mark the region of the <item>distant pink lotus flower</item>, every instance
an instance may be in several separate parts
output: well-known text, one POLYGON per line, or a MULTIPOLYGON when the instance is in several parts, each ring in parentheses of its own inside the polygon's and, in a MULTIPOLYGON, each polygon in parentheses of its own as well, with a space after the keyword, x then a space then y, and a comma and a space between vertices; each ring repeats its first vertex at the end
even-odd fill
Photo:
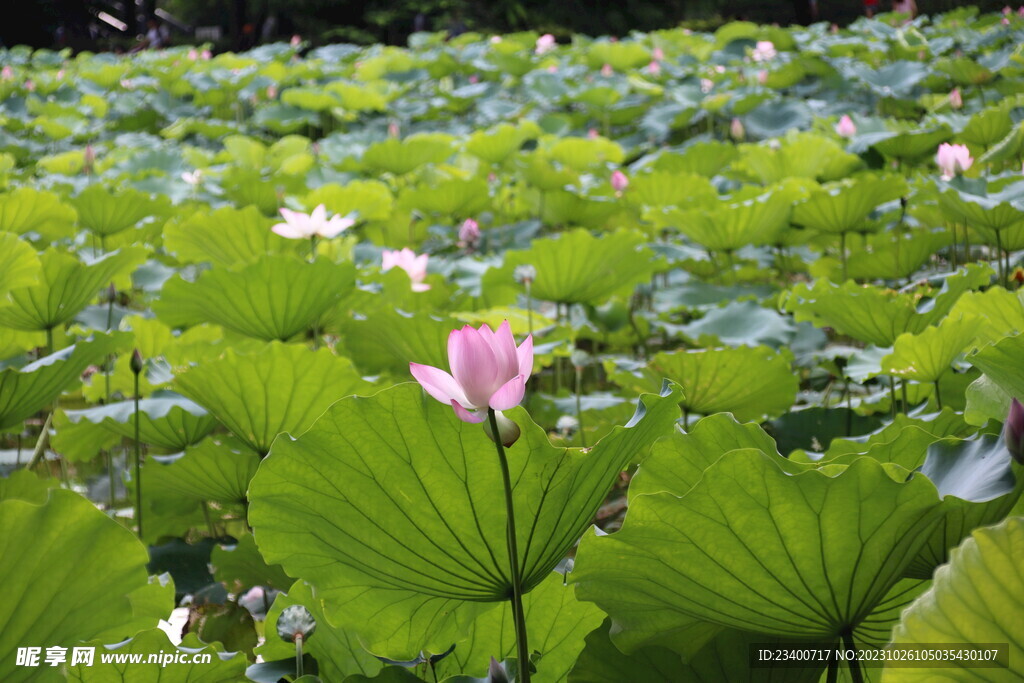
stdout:
POLYGON ((1018 8, 1018 9, 1017 13, 1019 17, 1024 17, 1024 5, 1023 5, 1018 8))
POLYGON ((493 35, 490 39, 490 43, 494 44, 498 44, 502 42, 502 36, 498 35, 493 35))
POLYGON ((660 74, 661 70, 660 64, 656 61, 651 61, 647 68, 647 72, 652 75, 656 75, 660 74))
POLYGON ((428 291, 432 287, 422 281, 426 278, 429 256, 425 254, 417 255, 410 248, 403 248, 402 250, 384 251, 382 255, 382 272, 386 272, 394 267, 398 267, 406 272, 412 282, 412 290, 418 292, 428 291))
POLYGON ((553 64, 547 67, 547 71, 550 73, 557 73, 557 66, 553 64))
POLYGON ((754 61, 767 61, 775 57, 777 53, 773 43, 770 41, 757 41, 754 49, 752 53, 752 57, 754 61))
POLYGON ((1012 12, 1013 11, 1010 6, 1005 6, 1002 10, 1003 15, 1005 16, 1009 16, 1012 12))
POLYGON ((588 131, 588 135, 587 135, 589 139, 595 139, 599 137, 599 133, 597 129, 595 128, 590 128, 588 131))
POLYGON ((392 138, 396 138, 400 137, 400 130, 399 125, 395 122, 390 122, 388 125, 388 137, 392 138))
POLYGON ((309 239, 313 237, 320 237, 326 239, 334 238, 354 224, 355 220, 351 217, 336 215, 327 220, 325 205, 320 204, 309 214, 293 211, 283 208, 279 211, 286 222, 273 225, 271 230, 280 236, 292 239, 309 239))
POLYGON ((733 118, 730 125, 730 136, 735 140, 739 141, 745 139, 745 128, 739 118, 733 118))
POLYGON ((294 34, 290 40, 290 45, 293 47, 299 47, 302 42, 301 36, 298 34, 294 34))
POLYGON ((707 94, 711 92, 714 87, 714 83, 711 79, 704 78, 700 80, 700 88, 702 93, 707 94))
POLYGON ((942 179, 947 181, 952 179, 959 173, 965 171, 971 167, 973 160, 967 146, 962 144, 956 144, 942 143, 938 149, 936 157, 936 162, 942 173, 942 179))
POLYGON ((479 240, 481 234, 479 224, 473 218, 467 218, 463 223, 459 230, 458 237, 460 246, 465 247, 474 247, 479 240))
POLYGON ((5 65, 0 72, 0 78, 5 81, 12 80, 14 75, 13 68, 9 65, 5 65))
POLYGON ((269 99, 276 99, 278 92, 278 88, 274 85, 269 85, 266 89, 266 97, 269 99))
POLYGON ((767 70, 762 69, 758 71, 757 78, 758 82, 763 85, 767 82, 769 74, 767 70))
POLYGON ((616 170, 611 174, 610 183, 616 194, 621 194, 629 184, 629 178, 620 170, 616 170))
POLYGON ((471 84, 475 84, 479 82, 479 76, 476 74, 471 74, 468 78, 468 79, 471 84))
POLYGON ((548 52, 556 47, 556 40, 552 34, 544 34, 537 39, 535 46, 535 53, 539 55, 548 52))
POLYGON ((188 51, 187 55, 187 59, 191 61, 197 61, 199 57, 199 53, 194 47, 188 51))
POLYGON ((183 181, 192 186, 198 186, 202 181, 202 173, 201 169, 197 169, 192 172, 184 172, 180 175, 183 181))
POLYGON ((606 77, 611 77, 613 74, 613 70, 610 64, 606 63, 602 66, 600 74, 603 76, 606 77))
POLYGON ((212 58, 212 54, 211 50, 207 49, 204 49, 201 53, 200 55, 202 60, 209 60, 212 58))
POLYGON ((949 102, 952 108, 957 109, 961 108, 963 105, 963 100, 961 92, 959 88, 955 87, 949 94, 949 102))
POLYGON ((652 52, 652 58, 659 61, 664 60, 665 56, 663 51, 661 47, 655 47, 652 52))
POLYGON ((56 74, 56 78, 57 80, 61 80, 64 78, 65 74, 65 70, 63 69, 59 69, 56 74))
POLYGON ((533 342, 531 334, 517 347, 507 319, 495 332, 486 323, 477 330, 467 325, 460 330, 454 330, 449 334, 447 350, 451 374, 435 367, 410 362, 410 372, 430 396, 443 403, 451 405, 460 420, 471 423, 479 423, 487 419, 487 408, 498 411, 511 409, 523 401, 526 381, 532 373, 533 361, 533 342))
POLYGON ((30 80, 26 80, 24 86, 27 91, 32 92, 34 91, 36 86, 35 87, 34 81, 30 80))
POLYGON ((856 127, 849 115, 843 115, 838 123, 835 127, 835 130, 838 135, 845 138, 853 137, 856 133, 856 127))

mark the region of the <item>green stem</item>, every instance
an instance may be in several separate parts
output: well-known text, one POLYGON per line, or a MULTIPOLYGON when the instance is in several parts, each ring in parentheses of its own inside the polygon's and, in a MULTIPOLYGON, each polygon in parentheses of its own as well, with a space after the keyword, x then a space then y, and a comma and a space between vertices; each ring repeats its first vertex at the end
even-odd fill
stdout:
POLYGON ((49 436, 49 431, 52 421, 53 413, 51 412, 47 417, 36 443, 32 456, 26 466, 28 470, 33 470, 44 455, 49 436))
POLYGON ((997 253, 996 256, 1000 281, 1001 285, 1006 283, 1006 274, 1003 265, 1001 239, 1001 231, 996 230, 997 253))
POLYGON ((942 404, 938 380, 935 380, 933 384, 934 384, 935 396, 937 407, 941 412, 942 408, 942 404))
POLYGON ((842 281, 845 282, 848 278, 847 256, 846 251, 846 233, 841 231, 839 235, 840 245, 840 256, 842 267, 842 281))
POLYGON ((502 444, 494 410, 488 407, 488 419, 496 447, 497 456, 501 467, 506 505, 507 523, 506 532, 511 574, 512 590, 511 602, 515 624, 518 665, 518 683, 530 683, 529 663, 529 651, 522 595, 522 583, 520 571, 512 487, 507 459, 502 444))
POLYGON ((303 658, 303 648, 302 644, 303 638, 302 633, 295 636, 296 656, 296 677, 300 678, 304 675, 303 658))
POLYGON ((587 447, 584 431, 584 425, 582 417, 581 400, 582 380, 583 366, 575 366, 575 403, 580 441, 583 448, 587 447))
POLYGON ((533 304, 531 290, 531 281, 528 277, 525 281, 525 286, 527 301, 528 325, 528 332, 531 336, 533 333, 533 304))
POLYGON ((47 356, 51 355, 54 351, 53 346, 53 327, 47 327, 46 332, 47 356))
POLYGON ((108 503, 109 509, 114 510, 116 499, 116 481, 113 464, 113 457, 112 452, 108 449, 106 452, 106 463, 108 471, 108 478, 109 490, 108 503))
POLYGON ((134 474, 136 495, 135 496, 135 517, 137 524, 137 530, 138 538, 142 541, 143 535, 141 470, 140 459, 140 433, 139 410, 139 373, 134 373, 134 474))
POLYGON ((897 415, 897 401, 894 378, 891 375, 889 378, 889 383, 891 398, 891 415, 894 420, 897 415))
POLYGON ((856 648, 852 633, 845 630, 842 637, 844 645, 847 650, 853 650, 854 654, 852 658, 847 659, 850 672, 853 683, 864 683, 864 678, 856 657, 856 648))
POLYGON ((310 261, 311 263, 315 261, 317 254, 317 236, 313 234, 310 238, 311 242, 310 255, 310 261))
POLYGON ((831 658, 828 665, 826 683, 838 683, 839 660, 837 656, 836 658, 831 658))

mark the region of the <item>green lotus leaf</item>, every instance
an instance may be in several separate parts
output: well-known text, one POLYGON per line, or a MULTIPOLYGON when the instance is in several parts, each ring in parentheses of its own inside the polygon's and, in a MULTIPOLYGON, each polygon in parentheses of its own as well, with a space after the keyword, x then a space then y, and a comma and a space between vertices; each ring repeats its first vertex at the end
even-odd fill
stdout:
POLYGON ((928 327, 918 334, 905 333, 899 336, 894 343, 893 352, 882 359, 881 368, 883 373, 892 375, 925 383, 937 382, 939 378, 949 370, 952 363, 971 343, 975 339, 977 324, 975 316, 964 316, 956 318, 945 317, 938 326, 928 327))
POLYGON ((778 100, 764 102, 742 117, 747 133, 754 137, 764 139, 782 136, 787 132, 794 129, 801 129, 809 127, 812 119, 812 113, 806 104, 799 100, 778 100))
POLYGON ((855 63, 851 75, 861 80, 877 94, 883 97, 904 97, 922 80, 928 75, 929 70, 927 66, 919 62, 901 60, 889 63, 877 69, 860 62, 855 63))
POLYGON ((702 176, 689 172, 655 171, 651 173, 633 176, 624 196, 629 203, 641 206, 656 207, 709 205, 718 201, 718 192, 708 179, 702 176))
POLYGON ((0 195, 0 230, 20 234, 35 233, 47 242, 73 235, 77 214, 73 208, 62 203, 56 194, 27 188, 20 188, 0 195))
POLYGON ((628 71, 649 63, 651 59, 650 52, 640 42, 630 41, 596 41, 587 48, 586 59, 589 66, 593 69, 600 69, 604 64, 608 64, 614 69, 620 71, 628 71))
MULTIPOLYGON (((914 274, 940 250, 950 245, 953 237, 948 230, 937 230, 930 232, 918 231, 895 235, 884 233, 867 236, 865 247, 854 251, 847 259, 847 276, 856 280, 879 280, 907 278, 914 274)), ((840 273, 836 271, 834 279, 839 279, 840 273)))
POLYGON ((710 178, 734 161, 739 154, 738 149, 732 144, 715 141, 702 141, 690 145, 677 152, 664 153, 657 157, 653 164, 654 169, 677 173, 682 172, 693 173, 710 178))
POLYGON ((738 302, 734 301, 722 307, 710 310, 700 319, 682 326, 680 330, 689 338, 698 342, 697 346, 757 346, 762 344, 777 348, 791 342, 796 334, 796 328, 788 316, 783 316, 752 301, 738 302))
POLYGON ((370 220, 387 220, 392 214, 394 201, 390 190, 385 184, 375 180, 357 180, 342 186, 334 183, 326 184, 310 192, 304 200, 307 209, 311 210, 320 204, 324 204, 326 209, 332 213, 344 215, 356 212, 361 219, 370 220))
POLYGON ((244 654, 240 652, 224 652, 218 644, 205 644, 193 633, 188 633, 179 645, 174 645, 162 629, 153 628, 139 633, 126 642, 111 644, 95 641, 88 645, 97 649, 92 665, 78 664, 67 668, 66 680, 81 683, 105 683, 109 681, 120 681, 126 683, 139 683, 158 679, 163 683, 227 683, 243 680, 247 662, 244 654), (181 655, 182 659, 170 666, 145 662, 150 654, 159 657, 173 653, 181 655), (103 662, 102 657, 111 653, 118 655, 138 654, 142 656, 141 663, 109 661, 103 662), (191 657, 201 654, 211 655, 211 662, 197 664, 191 657))
POLYGON ((122 190, 115 193, 98 184, 92 184, 69 201, 77 211, 79 224, 94 234, 103 237, 113 235, 133 227, 142 219, 164 213, 169 207, 169 202, 163 197, 153 198, 146 193, 132 189, 122 190))
POLYGON ((286 592, 294 582, 278 565, 269 565, 265 562, 257 549, 252 534, 243 534, 235 544, 218 545, 211 550, 210 562, 215 579, 225 584, 232 592, 241 593, 242 590, 258 586, 275 588, 286 592))
POLYGON ((961 315, 976 315, 974 320, 976 337, 972 347, 977 348, 996 343, 1005 337, 1024 332, 1024 301, 1021 292, 1014 294, 999 286, 993 286, 982 292, 965 292, 949 312, 949 318, 955 318, 961 315))
POLYGON ((820 135, 805 132, 793 137, 777 149, 764 144, 740 146, 740 158, 733 162, 732 168, 763 184, 777 183, 791 177, 808 178, 824 182, 845 178, 863 164, 858 157, 845 151, 833 141, 820 135))
POLYGON ((989 148, 977 161, 982 164, 996 164, 1006 162, 1016 158, 1024 147, 1024 123, 1018 123, 1004 138, 989 148))
POLYGON ((551 301, 600 305, 618 292, 631 292, 636 284, 649 280, 654 269, 654 254, 644 246, 644 238, 638 233, 621 230, 596 237, 583 229, 577 229, 552 238, 535 240, 529 250, 506 252, 504 267, 487 271, 483 278, 485 295, 490 287, 514 287, 517 292, 523 288, 515 285, 513 271, 517 266, 530 265, 536 269, 536 277, 532 285, 533 298, 551 301))
POLYGON ((774 244, 782 230, 789 225, 792 202, 785 194, 769 192, 754 199, 729 203, 711 210, 682 211, 672 214, 677 220, 676 226, 685 235, 702 246, 714 251, 731 252, 748 245, 760 246, 774 244))
POLYGON ((551 158, 572 169, 581 172, 610 163, 619 164, 625 159, 625 153, 621 146, 614 142, 602 137, 594 138, 565 138, 560 140, 547 151, 551 158))
POLYGON ((25 468, 13 471, 9 476, 0 477, 0 501, 11 499, 23 500, 40 505, 45 503, 51 489, 59 487, 59 480, 52 478, 42 479, 33 471, 25 468))
POLYGON ((571 185, 577 181, 578 175, 575 171, 552 164, 550 159, 538 152, 521 157, 521 169, 523 177, 530 185, 546 192, 561 190, 568 185, 571 185))
POLYGON ((780 306, 793 313, 797 322, 809 321, 817 327, 831 327, 838 333, 881 347, 891 347, 900 335, 906 333, 918 333, 945 317, 963 293, 988 284, 992 270, 986 266, 971 265, 945 278, 941 289, 925 302, 919 294, 902 293, 871 286, 861 286, 852 282, 836 285, 821 279, 811 287, 799 283, 781 298, 780 306))
POLYGON ((293 605, 303 605, 308 609, 317 623, 315 634, 304 643, 304 650, 316 658, 321 678, 328 681, 342 681, 354 674, 373 676, 383 668, 383 663, 364 649, 353 631, 333 626, 324 614, 322 602, 309 585, 302 581, 296 581, 283 593, 278 594, 265 620, 265 632, 271 635, 257 651, 265 661, 295 657, 295 646, 280 639, 276 634, 277 621, 284 609, 293 605))
POLYGON ((187 448, 184 454, 169 463, 149 461, 144 468, 143 479, 148 490, 168 490, 176 496, 193 501, 209 501, 227 504, 245 503, 247 487, 259 464, 258 455, 229 441, 220 442, 207 438, 198 444, 187 448))
POLYGON ((35 249, 27 242, 21 239, 17 234, 0 232, 0 298, 13 289, 19 289, 31 286, 37 282, 42 273, 41 263, 35 249))
MULTIPOLYGON (((997 526, 978 529, 959 547, 952 551, 949 564, 940 567, 929 590, 908 607, 892 634, 893 647, 949 643, 1008 644, 1008 657, 1000 658, 1001 664, 1012 667, 1024 657, 1024 633, 1019 615, 1019 606, 1024 599, 1024 577, 1019 570, 1024 560, 1024 517, 1011 517, 997 526)), ((1006 681, 1013 677, 1013 668, 978 668, 976 662, 949 661, 946 668, 885 668, 882 680, 888 683, 907 681, 963 681, 966 677, 980 681, 1006 681)))
POLYGON ((486 181, 480 178, 461 179, 453 178, 431 183, 427 186, 420 187, 405 193, 400 197, 400 205, 429 213, 460 217, 471 217, 486 209, 490 204, 489 188, 486 181))
POLYGON ((647 683, 675 683, 684 665, 682 655, 665 647, 651 646, 638 649, 626 655, 616 647, 608 633, 613 624, 607 619, 602 627, 591 632, 586 638, 584 647, 567 679, 571 683, 617 683, 628 680, 641 680, 647 683))
MULTIPOLYGON (((179 451, 198 443, 216 427, 217 423, 214 417, 199 405, 188 399, 176 396, 165 396, 157 398, 147 398, 139 400, 139 432, 141 441, 149 445, 174 451, 179 451)), ((133 438, 135 431, 135 401, 129 400, 82 410, 66 410, 65 414, 71 423, 86 421, 127 438, 133 438)))
POLYGON ((565 190, 553 190, 540 195, 537 209, 541 214, 542 221, 548 224, 559 225, 576 225, 593 228, 603 227, 608 219, 619 208, 615 203, 605 198, 581 196, 571 191, 565 190))
POLYGON ((638 374, 625 370, 609 371, 609 379, 619 385, 632 390, 648 390, 666 377, 681 386, 684 398, 679 402, 686 412, 704 415, 720 412, 731 412, 737 420, 744 421, 778 416, 790 408, 794 402, 799 383, 797 376, 792 373, 790 356, 764 346, 668 352, 657 353, 638 374))
POLYGON ((794 206, 793 219, 794 223, 812 229, 830 233, 842 233, 868 229, 867 216, 880 204, 902 196, 907 192, 906 183, 902 178, 868 176, 852 182, 830 185, 812 195, 805 201, 794 206))
MULTIPOLYGON (((528 640, 531 651, 539 652, 542 659, 537 662, 537 672, 530 678, 540 683, 564 681, 584 645, 584 637, 602 623, 605 616, 595 605, 577 601, 572 588, 566 586, 562 574, 554 572, 524 598, 528 640)), ((457 642, 453 652, 434 666, 441 676, 462 674, 470 676, 485 676, 491 656, 501 662, 516 656, 514 623, 510 603, 506 602, 498 608, 484 613, 473 622, 465 640, 457 642)))
POLYGON ((858 628, 886 599, 907 566, 942 519, 934 486, 920 475, 898 484, 878 462, 864 457, 830 476, 813 470, 794 475, 784 472, 768 454, 749 449, 730 452, 706 469, 701 479, 683 498, 664 492, 634 497, 621 530, 608 536, 585 535, 571 576, 580 598, 596 602, 624 629, 672 631, 700 619, 743 630, 836 642, 843 633, 857 634, 858 628))
POLYGON ((967 124, 958 134, 958 138, 974 146, 987 149, 1004 138, 1011 132, 1014 123, 1006 109, 1002 108, 988 108, 974 115, 967 124))
POLYGON ((225 207, 209 213, 197 212, 185 219, 169 221, 163 228, 164 247, 182 263, 210 263, 216 266, 234 267, 254 262, 264 255, 294 252, 295 242, 279 236, 271 231, 273 221, 262 216, 255 207, 250 206, 243 209, 225 207))
POLYGON ((1013 397, 987 375, 983 374, 968 386, 965 392, 965 399, 964 420, 971 425, 983 426, 990 420, 1000 421, 1005 419, 1009 411, 1013 397))
POLYGON ((127 248, 109 253, 89 264, 84 263, 69 253, 51 247, 41 255, 42 273, 40 281, 36 284, 11 291, 6 305, 0 306, 0 324, 16 329, 30 331, 49 330, 69 321, 90 303, 103 288, 107 287, 114 278, 133 269, 144 260, 146 251, 141 248, 127 248))
POLYGON ((247 336, 268 341, 290 339, 307 330, 333 305, 354 286, 354 267, 350 264, 335 264, 325 260, 308 263, 288 255, 267 255, 250 264, 234 269, 216 267, 203 273, 193 282, 187 282, 178 275, 167 281, 153 307, 159 318, 172 327, 188 327, 207 321, 247 336))
POLYGON ((1004 391, 1012 397, 1024 397, 1024 369, 1020 362, 1024 349, 1024 334, 1016 334, 1005 338, 994 344, 985 347, 968 355, 967 360, 979 369, 1004 391))
POLYGON ((388 104, 395 95, 386 83, 380 82, 362 83, 358 84, 338 80, 330 83, 324 89, 337 95, 346 109, 357 111, 377 111, 382 112, 387 110, 388 104))
MULTIPOLYGON (((55 489, 43 505, 12 499, 0 501, 0 526, 4 529, 3 542, 5 550, 0 556, 0 580, 11 591, 0 610, 0 619, 4 624, 0 640, 0 677, 11 683, 36 679, 39 669, 32 667, 16 666, 16 648, 22 647, 70 646, 109 632, 134 621, 134 610, 130 594, 148 585, 146 548, 125 528, 110 518, 77 493, 55 489)), ((123 632, 120 637, 131 637, 135 632, 123 632)))
POLYGON ((523 121, 515 126, 505 123, 500 124, 490 129, 477 131, 468 137, 466 144, 466 151, 483 160, 493 164, 500 164, 519 150, 525 140, 534 139, 540 135, 540 128, 530 121, 523 121))
POLYGON ((225 196, 238 207, 255 206, 265 215, 272 215, 277 213, 280 205, 275 182, 264 178, 260 171, 249 167, 229 167, 223 174, 221 182, 225 196))
POLYGON ((385 141, 376 143, 367 148, 363 155, 362 162, 371 169, 384 171, 397 175, 404 175, 426 164, 442 162, 452 154, 452 146, 445 141, 433 137, 419 136, 411 136, 403 140, 392 138, 385 141))
POLYGON ((995 78, 995 74, 976 60, 964 57, 938 59, 933 65, 934 69, 950 76, 956 84, 964 86, 973 85, 977 86, 988 82, 995 78))
POLYGON ((90 340, 83 341, 20 368, 7 367, 0 370, 0 429, 7 429, 16 425, 53 402, 60 394, 76 381, 80 381, 80 376, 88 366, 100 363, 119 346, 120 342, 112 337, 100 336, 90 340))
POLYGON ((954 220, 981 231, 987 242, 995 247, 997 236, 994 234, 1016 226, 1024 222, 1024 211, 1011 201, 1002 201, 1000 197, 984 196, 954 188, 947 188, 939 196, 940 207, 954 220))
MULTIPOLYGON (((278 439, 250 486, 249 518, 263 557, 312 584, 326 604, 328 618, 351 618, 346 595, 365 600, 404 601, 417 609, 430 608, 430 613, 405 612, 405 622, 389 628, 406 630, 411 614, 422 619, 442 608, 450 612, 462 601, 503 602, 510 594, 504 508, 494 503, 502 488, 497 458, 489 457, 494 445, 478 426, 460 421, 449 407, 425 397, 417 384, 402 384, 369 397, 339 400, 298 440, 278 439)), ((627 428, 618 427, 589 450, 555 448, 520 407, 505 414, 520 425, 523 437, 507 451, 514 493, 523 581, 527 592, 545 580, 585 528, 624 467, 642 458, 653 441, 669 431, 678 415, 676 392, 642 396, 637 415, 627 428)), ((363 630, 380 627, 364 623, 363 630)))
POLYGON ((927 454, 927 447, 945 437, 956 437, 965 435, 971 430, 960 416, 947 407, 928 420, 909 417, 901 413, 885 427, 872 433, 865 438, 855 437, 832 440, 820 462, 831 464, 850 464, 854 459, 866 455, 884 463, 894 463, 912 472, 922 465, 927 454))
POLYGON ((915 159, 933 154, 940 144, 949 140, 952 136, 952 132, 948 126, 944 125, 931 129, 918 129, 896 133, 869 145, 879 153, 886 157, 904 160, 915 159))
POLYGON ((313 352, 302 346, 272 342, 261 351, 248 354, 240 354, 229 349, 222 358, 201 363, 175 378, 175 387, 183 394, 208 410, 238 438, 261 455, 266 454, 277 435, 286 432, 295 436, 304 432, 331 403, 345 396, 368 389, 369 385, 358 376, 350 361, 324 349, 313 352))
POLYGON ((407 314, 386 306, 372 307, 361 320, 348 320, 343 329, 343 341, 350 357, 358 368, 369 375, 389 371, 407 379, 409 360, 437 367, 444 367, 447 362, 446 341, 451 330, 459 326, 458 322, 450 318, 434 316, 427 312, 407 314))
MULTIPOLYGON (((628 493, 630 501, 640 495, 663 492, 668 492, 678 496, 686 495, 700 479, 707 468, 728 452, 743 449, 755 449, 767 454, 778 454, 774 440, 755 423, 739 424, 730 414, 720 413, 703 418, 687 433, 676 433, 655 443, 650 454, 640 465, 630 483, 628 493)), ((782 466, 787 466, 786 461, 779 456, 776 462, 782 466)), ((793 466, 795 471, 801 471, 799 467, 793 466)))
POLYGON ((931 578, 934 569, 948 560, 948 551, 961 543, 973 529, 995 523, 1003 519, 1024 492, 1024 479, 1016 477, 1013 470, 1013 459, 1001 435, 982 434, 963 440, 943 439, 928 446, 927 457, 919 470, 934 483, 942 500, 945 514, 943 523, 932 535, 929 541, 906 571, 907 576, 915 578, 931 578))
POLYGON ((281 92, 281 101, 285 104, 313 111, 326 111, 341 104, 340 100, 335 95, 320 88, 298 87, 291 87, 281 92))

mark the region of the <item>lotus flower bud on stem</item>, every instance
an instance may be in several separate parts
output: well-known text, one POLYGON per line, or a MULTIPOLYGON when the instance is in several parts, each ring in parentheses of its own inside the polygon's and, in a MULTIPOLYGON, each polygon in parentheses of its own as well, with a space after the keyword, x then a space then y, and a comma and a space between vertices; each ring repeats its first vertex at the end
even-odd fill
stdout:
POLYGON ((843 115, 835 128, 836 133, 840 136, 846 138, 853 137, 856 133, 856 126, 849 115, 843 115))
POLYGON ((629 184, 629 178, 620 170, 616 170, 611 174, 610 182, 616 194, 619 195, 624 191, 629 184))
POLYGON ((745 139, 745 129, 742 122, 739 118, 733 118, 730 125, 730 135, 734 140, 741 141, 745 139))
POLYGON ((142 372, 144 365, 143 359, 139 350, 135 349, 131 357, 130 364, 130 368, 133 374, 138 375, 142 372))
POLYGON ((1012 456, 1019 463, 1024 465, 1024 406, 1017 398, 1013 398, 1004 426, 1004 437, 1006 445, 1012 456))

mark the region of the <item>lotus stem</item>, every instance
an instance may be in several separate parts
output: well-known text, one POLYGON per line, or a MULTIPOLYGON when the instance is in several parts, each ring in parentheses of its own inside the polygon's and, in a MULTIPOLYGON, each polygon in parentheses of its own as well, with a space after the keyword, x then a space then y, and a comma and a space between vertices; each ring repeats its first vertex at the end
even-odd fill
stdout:
POLYGON ((584 430, 584 424, 582 415, 581 402, 582 378, 583 370, 582 366, 577 365, 575 368, 575 403, 577 420, 581 446, 586 449, 587 445, 584 430))
POLYGON ((941 412, 942 408, 942 404, 938 378, 933 383, 934 386, 935 396, 937 407, 941 412))
POLYGON ((889 375, 889 385, 891 397, 891 416, 894 420, 897 415, 897 399, 895 387, 895 382, 893 377, 889 375))
POLYGON ((1002 255, 1003 255, 1001 240, 1001 230, 995 230, 997 247, 996 256, 1000 281, 1001 284, 1006 284, 1006 271, 1004 268, 1002 255))
POLYGON ((300 678, 304 675, 303 658, 303 637, 301 633, 296 635, 294 640, 296 649, 296 677, 300 678))
POLYGON ((826 683, 838 683, 838 677, 839 663, 838 658, 833 658, 829 661, 827 673, 826 683))
POLYGON ((848 278, 847 254, 846 251, 846 233, 841 231, 839 235, 840 247, 840 257, 842 269, 841 271, 842 275, 842 281, 845 282, 848 278))
MULTIPOLYGON (((518 683, 530 683, 529 665, 530 664, 525 617, 522 595, 522 581, 520 571, 512 487, 507 459, 500 438, 495 438, 494 441, 503 479, 507 519, 506 533, 511 574, 512 590, 511 602, 515 626, 518 664, 518 683)), ((492 434, 500 435, 494 410, 488 407, 488 418, 492 434)))
POLYGON ((51 412, 47 417, 38 438, 32 455, 26 467, 28 470, 32 470, 42 458, 45 451, 49 436, 49 431, 52 421, 53 413, 51 412))
POLYGON ((853 683, 864 683, 864 679, 856 655, 856 647, 851 630, 845 630, 842 636, 845 649, 853 651, 853 657, 847 659, 850 672, 853 683))
POLYGON ((142 502, 140 440, 139 403, 139 372, 134 372, 134 469, 135 491, 135 517, 137 525, 137 535, 141 542, 143 535, 142 502))

